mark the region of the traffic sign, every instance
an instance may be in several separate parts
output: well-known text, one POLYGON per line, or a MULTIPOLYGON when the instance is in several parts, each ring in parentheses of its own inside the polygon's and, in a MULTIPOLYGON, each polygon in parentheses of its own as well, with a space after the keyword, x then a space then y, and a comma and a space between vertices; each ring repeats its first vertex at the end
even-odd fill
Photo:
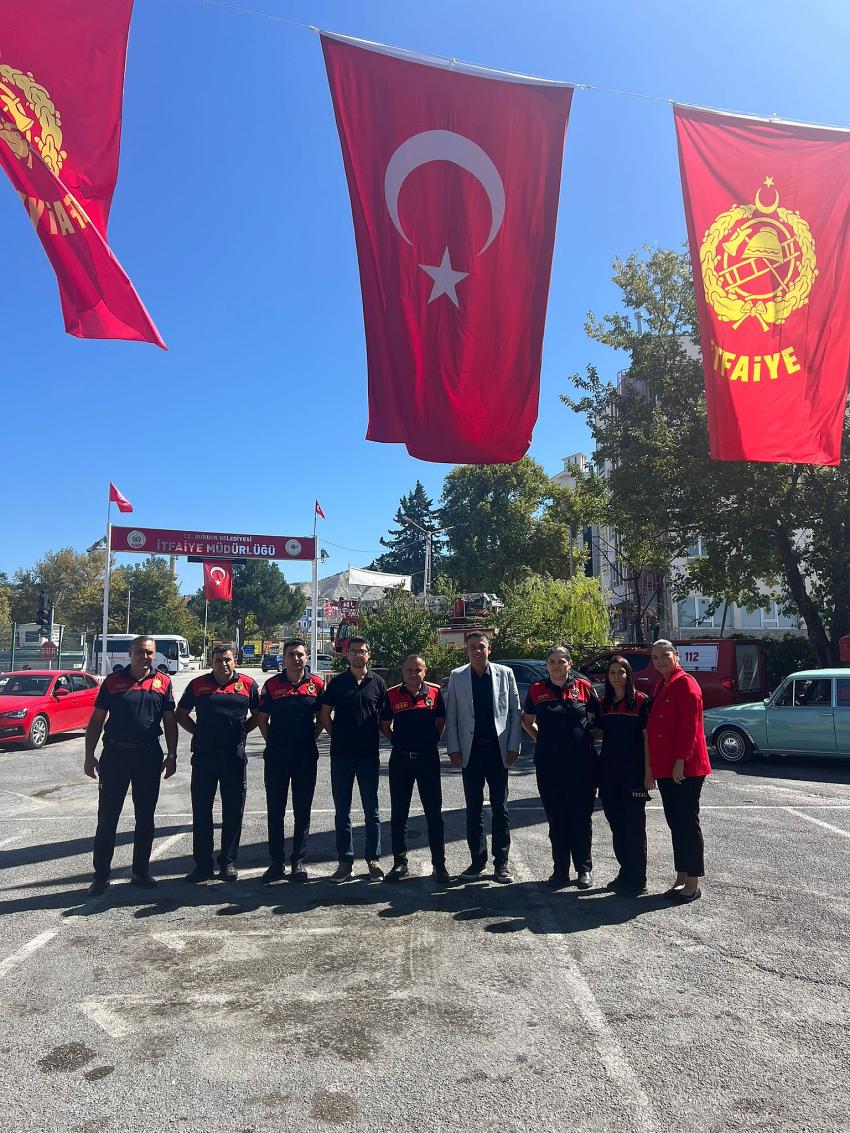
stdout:
POLYGON ((44 661, 52 661, 57 657, 58 653, 57 645, 51 641, 45 641, 41 646, 40 650, 41 656, 44 661))

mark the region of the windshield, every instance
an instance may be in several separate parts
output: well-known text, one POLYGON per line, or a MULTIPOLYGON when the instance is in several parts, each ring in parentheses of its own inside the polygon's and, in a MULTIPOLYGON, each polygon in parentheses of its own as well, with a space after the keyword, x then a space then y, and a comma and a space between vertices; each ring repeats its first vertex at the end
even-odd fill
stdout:
POLYGON ((25 674, 15 674, 0 678, 0 696, 42 696, 46 694, 52 678, 47 676, 32 676, 25 674))

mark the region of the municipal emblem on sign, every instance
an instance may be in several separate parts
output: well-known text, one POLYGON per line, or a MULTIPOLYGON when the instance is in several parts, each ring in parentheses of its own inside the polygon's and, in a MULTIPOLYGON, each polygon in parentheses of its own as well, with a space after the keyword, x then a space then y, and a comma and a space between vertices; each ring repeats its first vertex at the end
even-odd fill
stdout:
POLYGON ((147 541, 144 533, 136 529, 131 531, 127 536, 126 539, 129 546, 135 549, 139 549, 143 547, 147 541))
POLYGON ((733 323, 736 329, 749 318, 754 318, 765 331, 773 324, 780 324, 808 302, 810 292, 817 274, 814 237, 806 220, 797 212, 779 206, 780 195, 772 177, 767 177, 755 193, 753 204, 737 205, 718 215, 705 234, 700 249, 700 264, 706 300, 721 320, 733 323))

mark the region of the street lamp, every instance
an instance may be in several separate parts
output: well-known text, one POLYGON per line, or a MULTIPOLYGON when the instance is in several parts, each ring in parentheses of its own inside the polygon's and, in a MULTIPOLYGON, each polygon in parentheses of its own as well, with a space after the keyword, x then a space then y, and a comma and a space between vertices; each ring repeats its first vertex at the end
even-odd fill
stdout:
POLYGON ((401 522, 413 527, 425 535, 425 562, 423 592, 423 596, 426 600, 430 592, 431 580, 432 552, 432 540, 435 535, 440 535, 452 529, 448 527, 441 529, 426 529, 408 517, 400 514, 399 518, 401 522))

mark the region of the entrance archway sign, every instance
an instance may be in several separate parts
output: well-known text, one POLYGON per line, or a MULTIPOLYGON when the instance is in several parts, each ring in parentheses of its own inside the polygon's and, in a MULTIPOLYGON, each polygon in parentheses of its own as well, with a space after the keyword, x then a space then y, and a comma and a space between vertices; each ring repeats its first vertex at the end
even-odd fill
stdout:
POLYGON ((172 555, 222 559, 313 560, 316 554, 315 539, 307 536, 239 534, 181 529, 158 529, 113 525, 112 529, 111 550, 131 553, 172 555))

